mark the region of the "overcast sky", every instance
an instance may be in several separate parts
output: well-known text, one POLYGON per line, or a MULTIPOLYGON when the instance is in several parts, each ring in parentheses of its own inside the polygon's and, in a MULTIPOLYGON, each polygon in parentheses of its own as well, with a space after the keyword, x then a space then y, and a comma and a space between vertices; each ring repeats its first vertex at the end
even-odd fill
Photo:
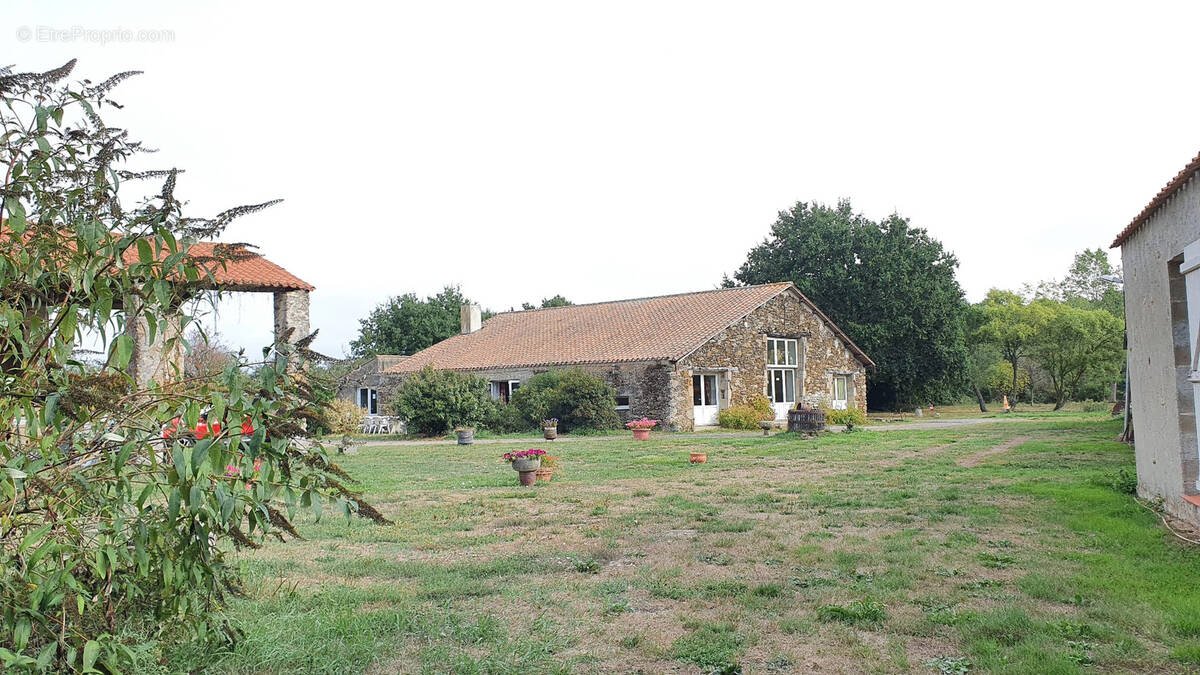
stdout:
MULTIPOLYGON (((1200 151, 1200 102, 1195 45, 1200 3, 852 3, 547 2, 125 3, 5 2, 0 47, 18 70, 45 70, 78 56, 75 78, 99 79, 128 68, 147 71, 115 92, 126 108, 112 117, 159 151, 153 164, 187 169, 178 190, 196 216, 277 197, 285 203, 237 222, 224 239, 257 242, 265 255, 316 286, 311 308, 320 349, 339 356, 357 332, 358 320, 389 296, 409 292, 425 296, 452 282, 484 306, 500 310, 560 293, 579 303, 713 288, 767 233, 778 212, 801 200, 832 203, 843 197, 872 219, 897 211, 942 241, 960 259, 959 279, 972 301, 988 290, 1063 275, 1076 250, 1107 245, 1173 175, 1200 151)), ((242 295, 224 302, 216 327, 232 343, 255 349, 271 340, 270 297, 242 295)))

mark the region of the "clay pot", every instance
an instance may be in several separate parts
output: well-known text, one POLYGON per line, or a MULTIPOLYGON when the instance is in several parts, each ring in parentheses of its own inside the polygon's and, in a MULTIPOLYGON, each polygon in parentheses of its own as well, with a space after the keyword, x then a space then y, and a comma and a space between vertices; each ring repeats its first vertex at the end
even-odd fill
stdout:
POLYGON ((650 436, 650 429, 638 429, 636 428, 632 430, 633 436, 635 440, 648 440, 650 436))
POLYGON ((706 463, 707 459, 706 453, 696 453, 692 452, 694 453, 690 453, 690 463, 695 464, 699 464, 706 463))
POLYGON ((537 476, 537 470, 530 470, 528 471, 519 471, 519 478, 521 486, 532 486, 535 484, 537 476))
POLYGON ((557 427, 553 427, 547 426, 548 427, 543 427, 544 439, 549 440, 555 440, 557 436, 557 427))
POLYGON ((553 474, 553 468, 540 468, 535 471, 536 477, 538 482, 550 482, 553 474))

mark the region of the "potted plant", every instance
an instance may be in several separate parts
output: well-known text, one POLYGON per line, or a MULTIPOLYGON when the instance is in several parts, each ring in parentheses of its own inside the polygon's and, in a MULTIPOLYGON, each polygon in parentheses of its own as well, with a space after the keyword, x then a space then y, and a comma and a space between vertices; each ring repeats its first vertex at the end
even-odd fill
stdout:
POLYGON ((557 436, 557 426, 558 422, 557 417, 543 420, 542 425, 544 437, 547 440, 555 440, 557 436))
POLYGON ((457 436, 457 443, 460 445, 469 445, 473 443, 475 430, 474 427, 456 427, 455 432, 457 436))
POLYGON ((520 484, 524 486, 533 486, 536 480, 536 471, 540 468, 542 459, 546 454, 545 450, 535 449, 530 449, 506 453, 501 458, 510 463, 511 467, 519 473, 520 484))
POLYGON ((699 464, 706 463, 707 459, 706 453, 696 452, 691 452, 690 455, 690 460, 689 460, 691 464, 699 464))
POLYGON ((650 430, 658 424, 657 420, 652 420, 644 417, 641 419, 628 422, 626 426, 631 429, 635 440, 648 440, 650 435, 650 430))
POLYGON ((542 458, 540 467, 535 472, 537 482, 550 482, 555 469, 558 467, 559 457, 555 456, 545 455, 542 458))

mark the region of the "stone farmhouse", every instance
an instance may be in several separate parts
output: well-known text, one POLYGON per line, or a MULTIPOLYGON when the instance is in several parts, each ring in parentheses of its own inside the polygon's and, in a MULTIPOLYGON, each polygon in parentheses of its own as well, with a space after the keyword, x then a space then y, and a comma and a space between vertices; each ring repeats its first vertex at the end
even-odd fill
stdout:
POLYGON ((580 368, 604 379, 615 389, 617 410, 622 420, 650 417, 677 431, 716 424, 718 411, 763 393, 773 402, 778 420, 799 402, 833 408, 865 408, 866 368, 875 364, 792 283, 771 284, 581 305, 502 313, 482 322, 479 306, 463 306, 461 333, 408 357, 380 356, 363 366, 341 393, 370 411, 383 412, 405 377, 426 367, 467 372, 489 381, 493 397, 504 401, 533 375, 553 369, 580 368))
POLYGON ((1124 271, 1125 305, 1128 347, 1129 401, 1134 433, 1139 496, 1149 499, 1161 499, 1166 512, 1200 526, 1200 450, 1197 433, 1197 419, 1200 414, 1200 184, 1200 155, 1184 168, 1115 239, 1111 247, 1120 246, 1124 271))

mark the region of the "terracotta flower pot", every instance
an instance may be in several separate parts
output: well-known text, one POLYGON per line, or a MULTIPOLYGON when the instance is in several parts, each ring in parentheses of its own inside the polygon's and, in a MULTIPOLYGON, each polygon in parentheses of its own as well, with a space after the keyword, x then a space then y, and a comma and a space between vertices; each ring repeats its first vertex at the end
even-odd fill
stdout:
POLYGON ((536 477, 538 482, 550 482, 554 471, 552 468, 540 468, 535 471, 536 477))
POLYGON ((699 464, 706 463, 707 459, 706 453, 694 453, 690 453, 690 463, 695 464, 699 464))
POLYGON ((535 485, 537 470, 530 470, 528 471, 520 471, 519 476, 520 484, 523 486, 531 486, 535 485))
POLYGON ((548 427, 543 427, 544 439, 549 440, 555 440, 557 436, 557 427, 553 427, 547 426, 548 427))
POLYGON ((650 429, 644 429, 634 428, 632 431, 635 440, 648 440, 650 436, 650 429))

